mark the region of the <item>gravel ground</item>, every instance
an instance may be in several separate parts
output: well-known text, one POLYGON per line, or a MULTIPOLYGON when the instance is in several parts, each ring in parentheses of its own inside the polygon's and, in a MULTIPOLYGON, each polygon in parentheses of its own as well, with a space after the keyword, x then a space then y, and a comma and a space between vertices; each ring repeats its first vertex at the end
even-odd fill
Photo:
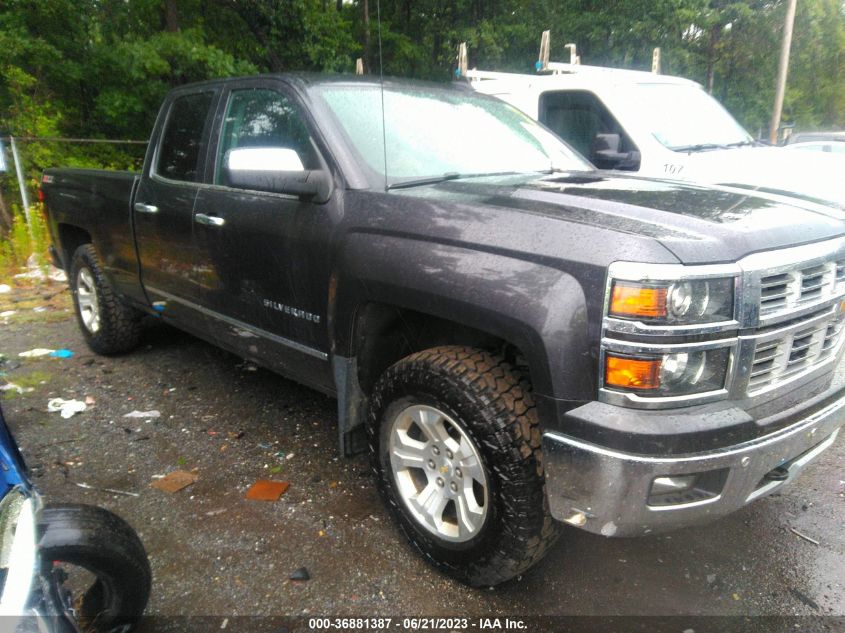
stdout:
POLYGON ((49 299, 47 312, 33 313, 30 303, 0 324, 0 349, 7 357, 0 382, 11 381, 34 389, 22 395, 4 392, 3 407, 42 492, 51 500, 98 504, 123 516, 136 528, 148 550, 155 578, 148 613, 159 616, 388 615, 598 615, 687 616, 698 615, 845 616, 845 441, 842 436, 791 487, 715 523, 662 536, 633 539, 607 539, 570 528, 546 559, 526 576, 496 590, 470 590, 437 573, 412 551, 391 523, 376 494, 365 456, 345 460, 337 454, 335 401, 166 326, 151 324, 138 351, 109 359, 87 351, 63 293, 49 299), (289 491, 276 503, 245 500, 246 489, 261 478, 289 481, 289 491), (172 495, 150 487, 155 478, 174 470, 196 471, 197 483, 172 495), (56 397, 94 400, 87 410, 67 420, 46 411, 47 400, 56 397), (19 360, 18 353, 35 347, 67 348, 76 352, 71 359, 19 360), (288 575, 304 565, 311 574, 308 582, 291 582, 288 575), (160 410, 159 418, 124 418, 126 412, 160 410), (138 493, 137 497, 103 492, 103 488, 138 493), (795 535, 790 527, 818 541, 818 546, 795 535), (79 488, 81 482, 99 490, 79 488))

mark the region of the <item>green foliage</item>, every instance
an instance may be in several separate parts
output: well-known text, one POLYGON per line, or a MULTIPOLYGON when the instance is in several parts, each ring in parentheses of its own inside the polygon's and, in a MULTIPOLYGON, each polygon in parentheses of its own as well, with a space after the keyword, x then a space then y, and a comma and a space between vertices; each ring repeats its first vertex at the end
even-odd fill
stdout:
MULTIPOLYGON (((786 0, 483 0, 381 0, 377 7, 378 0, 243 0, 4 0, 0 5, 0 134, 146 140, 163 96, 172 86, 222 76, 285 71, 353 72, 356 57, 364 57, 368 72, 379 71, 378 41, 380 36, 385 74, 448 81, 452 75, 458 43, 468 41, 471 67, 533 73, 541 30, 552 30, 552 59, 566 60, 565 43, 575 42, 584 63, 649 69, 654 46, 661 46, 664 72, 690 77, 706 85, 753 134, 766 129, 771 110, 786 0)), ((798 5, 784 118, 800 128, 845 128, 845 6, 841 0, 801 0, 798 5)), ((145 146, 20 141, 28 183, 37 183, 43 168, 58 166, 139 169, 145 146)), ((0 234, 9 215, 2 202, 20 199, 15 178, 10 174, 0 176, 0 234)))
POLYGON ((46 265, 49 260, 48 248, 50 241, 48 227, 45 219, 43 206, 39 203, 33 206, 30 211, 31 227, 27 227, 25 216, 17 206, 13 204, 12 223, 7 238, 0 241, 0 279, 8 279, 27 266, 30 257, 34 255, 38 266, 46 265))

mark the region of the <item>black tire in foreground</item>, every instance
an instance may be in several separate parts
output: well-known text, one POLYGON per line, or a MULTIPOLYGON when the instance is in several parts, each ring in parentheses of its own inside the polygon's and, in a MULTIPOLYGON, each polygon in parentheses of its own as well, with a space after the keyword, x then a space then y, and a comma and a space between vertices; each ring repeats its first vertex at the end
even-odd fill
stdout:
POLYGON ((87 343, 94 352, 105 355, 129 351, 137 345, 141 335, 140 312, 122 302, 114 292, 104 274, 95 250, 91 244, 86 244, 79 247, 73 255, 68 278, 78 322, 87 343))
POLYGON ((558 536, 560 526, 552 519, 547 505, 538 419, 529 382, 500 357, 475 348, 447 346, 420 351, 401 360, 389 368, 375 385, 368 423, 368 437, 380 491, 406 537, 435 567, 471 586, 492 586, 519 576, 542 558, 558 536))
POLYGON ((94 506, 69 504, 45 507, 39 518, 39 555, 46 565, 61 565, 83 569, 96 580, 79 596, 72 596, 82 630, 98 632, 127 631, 141 617, 149 598, 151 587, 151 571, 145 550, 135 531, 122 519, 109 511, 94 506))

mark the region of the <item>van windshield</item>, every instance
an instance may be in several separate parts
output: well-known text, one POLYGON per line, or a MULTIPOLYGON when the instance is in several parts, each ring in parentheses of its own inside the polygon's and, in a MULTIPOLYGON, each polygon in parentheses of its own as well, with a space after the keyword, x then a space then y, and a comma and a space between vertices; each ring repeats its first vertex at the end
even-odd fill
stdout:
POLYGON ((677 151, 693 151, 751 144, 754 140, 719 103, 702 89, 692 85, 654 84, 643 83, 634 85, 629 95, 627 107, 636 109, 636 113, 647 128, 660 143, 669 149, 677 151))
POLYGON ((457 178, 547 171, 551 170, 592 171, 592 165, 540 125, 513 107, 498 100, 469 92, 418 85, 408 86, 385 84, 383 97, 385 138, 382 134, 382 95, 379 86, 355 84, 322 84, 312 89, 328 106, 363 161, 380 179, 384 178, 389 186, 425 179, 457 178))

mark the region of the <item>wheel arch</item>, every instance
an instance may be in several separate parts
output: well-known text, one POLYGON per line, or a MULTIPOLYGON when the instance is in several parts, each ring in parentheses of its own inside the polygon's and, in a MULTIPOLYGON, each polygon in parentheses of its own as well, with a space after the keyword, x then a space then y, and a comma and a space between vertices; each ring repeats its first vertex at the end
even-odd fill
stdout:
POLYGON ((77 249, 81 246, 89 243, 93 244, 93 240, 90 232, 76 225, 65 223, 60 223, 57 227, 58 238, 59 242, 59 253, 63 264, 64 270, 69 273, 72 258, 77 249))
POLYGON ((574 400, 588 399, 595 388, 595 356, 589 344, 593 333, 588 330, 587 298, 577 278, 557 268, 505 254, 481 252, 463 247, 430 243, 391 236, 369 236, 362 252, 348 245, 333 276, 330 296, 329 321, 333 343, 335 379, 338 392, 341 444, 349 454, 348 434, 364 420, 369 392, 382 371, 408 354, 439 345, 469 345, 506 355, 515 365, 523 367, 537 393, 574 400))

